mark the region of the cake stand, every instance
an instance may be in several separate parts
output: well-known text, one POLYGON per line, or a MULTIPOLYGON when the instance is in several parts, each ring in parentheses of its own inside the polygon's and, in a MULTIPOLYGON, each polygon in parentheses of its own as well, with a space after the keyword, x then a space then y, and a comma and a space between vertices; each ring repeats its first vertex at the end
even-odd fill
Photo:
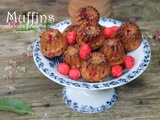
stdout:
MULTIPOLYGON (((39 70, 47 77, 51 80, 55 82, 64 86, 63 91, 62 89, 62 94, 64 102, 72 109, 82 113, 96 113, 104 111, 108 109, 113 106, 117 99, 118 93, 115 89, 116 87, 121 86, 128 83, 136 78, 144 72, 148 65, 150 61, 151 55, 150 47, 146 39, 142 36, 142 42, 140 46, 135 50, 126 54, 131 55, 133 56, 135 60, 135 64, 133 68, 129 69, 124 69, 122 76, 118 78, 114 78, 110 76, 107 77, 104 82, 96 83, 90 83, 81 78, 77 81, 71 79, 67 76, 61 75, 57 70, 57 65, 62 62, 62 58, 61 56, 51 59, 44 57, 40 51, 40 38, 37 39, 34 45, 33 52, 33 58, 36 65, 39 70)), ((104 26, 108 27, 115 26, 119 26, 123 23, 121 22, 113 19, 105 18, 100 18, 100 19, 99 23, 104 26)), ((62 32, 67 26, 71 24, 71 20, 66 20, 52 26, 52 28, 58 29, 62 32)))

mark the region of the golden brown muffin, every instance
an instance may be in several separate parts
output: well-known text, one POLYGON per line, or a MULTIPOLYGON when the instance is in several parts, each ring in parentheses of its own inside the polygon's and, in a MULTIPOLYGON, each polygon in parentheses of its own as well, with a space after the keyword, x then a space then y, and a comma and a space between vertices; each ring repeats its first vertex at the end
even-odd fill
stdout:
POLYGON ((82 64, 81 73, 82 77, 86 80, 90 82, 100 82, 104 81, 106 77, 110 74, 111 68, 111 66, 110 66, 108 61, 104 54, 103 54, 99 52, 92 52, 91 54, 87 56, 85 60, 83 60, 82 64))
POLYGON ((125 51, 124 53, 124 49, 120 40, 112 38, 113 39, 108 39, 104 42, 103 46, 99 49, 99 52, 102 52, 107 58, 108 59, 111 66, 121 64, 123 63, 126 56, 125 51))
POLYGON ((68 64, 71 68, 78 68, 78 70, 81 66, 81 63, 82 59, 80 57, 79 50, 79 46, 76 44, 72 45, 69 45, 65 51, 62 56, 63 62, 68 64))
POLYGON ((73 32, 77 33, 77 29, 80 27, 78 25, 74 25, 72 24, 68 26, 64 29, 63 33, 62 33, 65 38, 66 38, 66 37, 68 33, 73 31, 73 32))
POLYGON ((88 21, 92 21, 96 23, 98 23, 100 18, 99 11, 98 13, 97 9, 92 6, 85 6, 87 7, 83 7, 76 11, 72 18, 72 23, 75 24, 80 25, 85 22, 88 21))
POLYGON ((82 24, 79 28, 77 32, 77 36, 76 41, 78 45, 79 43, 79 46, 82 46, 83 44, 87 44, 92 48, 90 49, 94 50, 102 46, 102 45, 105 40, 105 35, 103 33, 103 29, 104 29, 100 24, 93 22, 89 21, 91 22, 86 22, 82 24))
POLYGON ((127 52, 132 51, 139 47, 142 41, 142 37, 139 27, 134 23, 130 22, 126 22, 124 23, 123 23, 115 33, 114 37, 121 40, 124 47, 124 50, 127 52))
POLYGON ((68 46, 67 42, 65 38, 62 34, 58 29, 54 29, 50 28, 51 29, 48 29, 41 34, 40 43, 40 49, 43 55, 49 58, 53 58, 62 54, 67 47, 68 46))

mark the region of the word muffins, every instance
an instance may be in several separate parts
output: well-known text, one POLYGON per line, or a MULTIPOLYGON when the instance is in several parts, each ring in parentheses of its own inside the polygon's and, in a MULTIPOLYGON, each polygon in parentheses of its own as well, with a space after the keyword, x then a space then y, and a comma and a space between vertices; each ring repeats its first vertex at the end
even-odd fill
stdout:
POLYGON ((61 56, 63 61, 63 62, 58 64, 57 70, 60 74, 65 75, 74 80, 79 80, 77 79, 82 78, 89 82, 103 82, 107 76, 111 75, 114 77, 120 77, 123 73, 123 68, 131 69, 134 65, 135 59, 131 56, 127 56, 127 52, 133 51, 139 47, 142 41, 141 33, 139 27, 134 23, 129 22, 125 22, 120 26, 115 26, 109 27, 100 25, 99 23, 100 15, 98 11, 94 7, 90 6, 86 6, 81 8, 77 11, 72 19, 72 23, 65 28, 63 32, 58 31, 60 30, 50 28, 41 34, 40 43, 40 47, 41 53, 45 56, 49 58, 53 58, 57 56, 61 56))

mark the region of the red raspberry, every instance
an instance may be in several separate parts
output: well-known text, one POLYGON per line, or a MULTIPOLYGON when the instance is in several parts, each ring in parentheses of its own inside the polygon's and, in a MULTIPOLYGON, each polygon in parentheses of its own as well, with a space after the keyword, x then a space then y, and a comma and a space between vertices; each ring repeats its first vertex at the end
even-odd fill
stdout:
POLYGON ((122 66, 118 65, 114 65, 116 66, 112 66, 111 73, 113 77, 120 77, 122 75, 123 71, 123 70, 122 66))
POLYGON ((87 55, 85 52, 80 52, 80 57, 83 59, 85 59, 87 55))
POLYGON ((114 34, 118 29, 120 27, 116 26, 112 26, 111 29, 114 34))
POLYGON ((83 44, 80 48, 80 57, 83 59, 85 59, 87 55, 89 55, 91 53, 91 49, 89 45, 87 44, 83 44))
POLYGON ((113 38, 114 33, 118 30, 119 27, 117 26, 111 26, 113 27, 108 27, 104 29, 104 33, 106 38, 113 38))
POLYGON ((110 27, 108 27, 104 29, 104 33, 106 38, 113 38, 113 33, 110 27))
POLYGON ((80 78, 81 76, 81 75, 80 71, 76 68, 72 68, 69 72, 69 77, 73 79, 74 80, 76 80, 80 78))
POLYGON ((58 72, 64 75, 67 75, 69 72, 70 68, 68 64, 64 63, 59 63, 58 66, 58 72))
POLYGON ((67 40, 68 44, 74 44, 76 40, 76 34, 73 30, 71 33, 70 31, 67 35, 67 40))
POLYGON ((126 68, 131 69, 134 65, 135 59, 131 56, 127 56, 124 61, 124 64, 126 68))

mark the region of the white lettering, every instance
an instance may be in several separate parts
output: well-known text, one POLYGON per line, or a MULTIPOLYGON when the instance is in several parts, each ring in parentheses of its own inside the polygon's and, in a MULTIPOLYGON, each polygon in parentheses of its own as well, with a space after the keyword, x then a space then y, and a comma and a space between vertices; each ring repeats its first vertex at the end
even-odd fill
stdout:
POLYGON ((18 20, 19 23, 25 23, 25 15, 19 15, 18 20), (22 19, 21 19, 21 16, 22 16, 22 19), (21 20, 22 20, 22 21, 21 20))
POLYGON ((43 17, 44 19, 44 23, 46 23, 47 19, 46 15, 40 15, 40 21, 42 24, 43 21, 43 17))
POLYGON ((13 20, 13 18, 16 23, 17 21, 16 12, 15 12, 12 14, 9 12, 8 11, 6 23, 10 22, 9 21, 9 20, 13 20))
POLYGON ((54 15, 49 15, 48 18, 48 22, 53 23, 55 20, 54 15))

